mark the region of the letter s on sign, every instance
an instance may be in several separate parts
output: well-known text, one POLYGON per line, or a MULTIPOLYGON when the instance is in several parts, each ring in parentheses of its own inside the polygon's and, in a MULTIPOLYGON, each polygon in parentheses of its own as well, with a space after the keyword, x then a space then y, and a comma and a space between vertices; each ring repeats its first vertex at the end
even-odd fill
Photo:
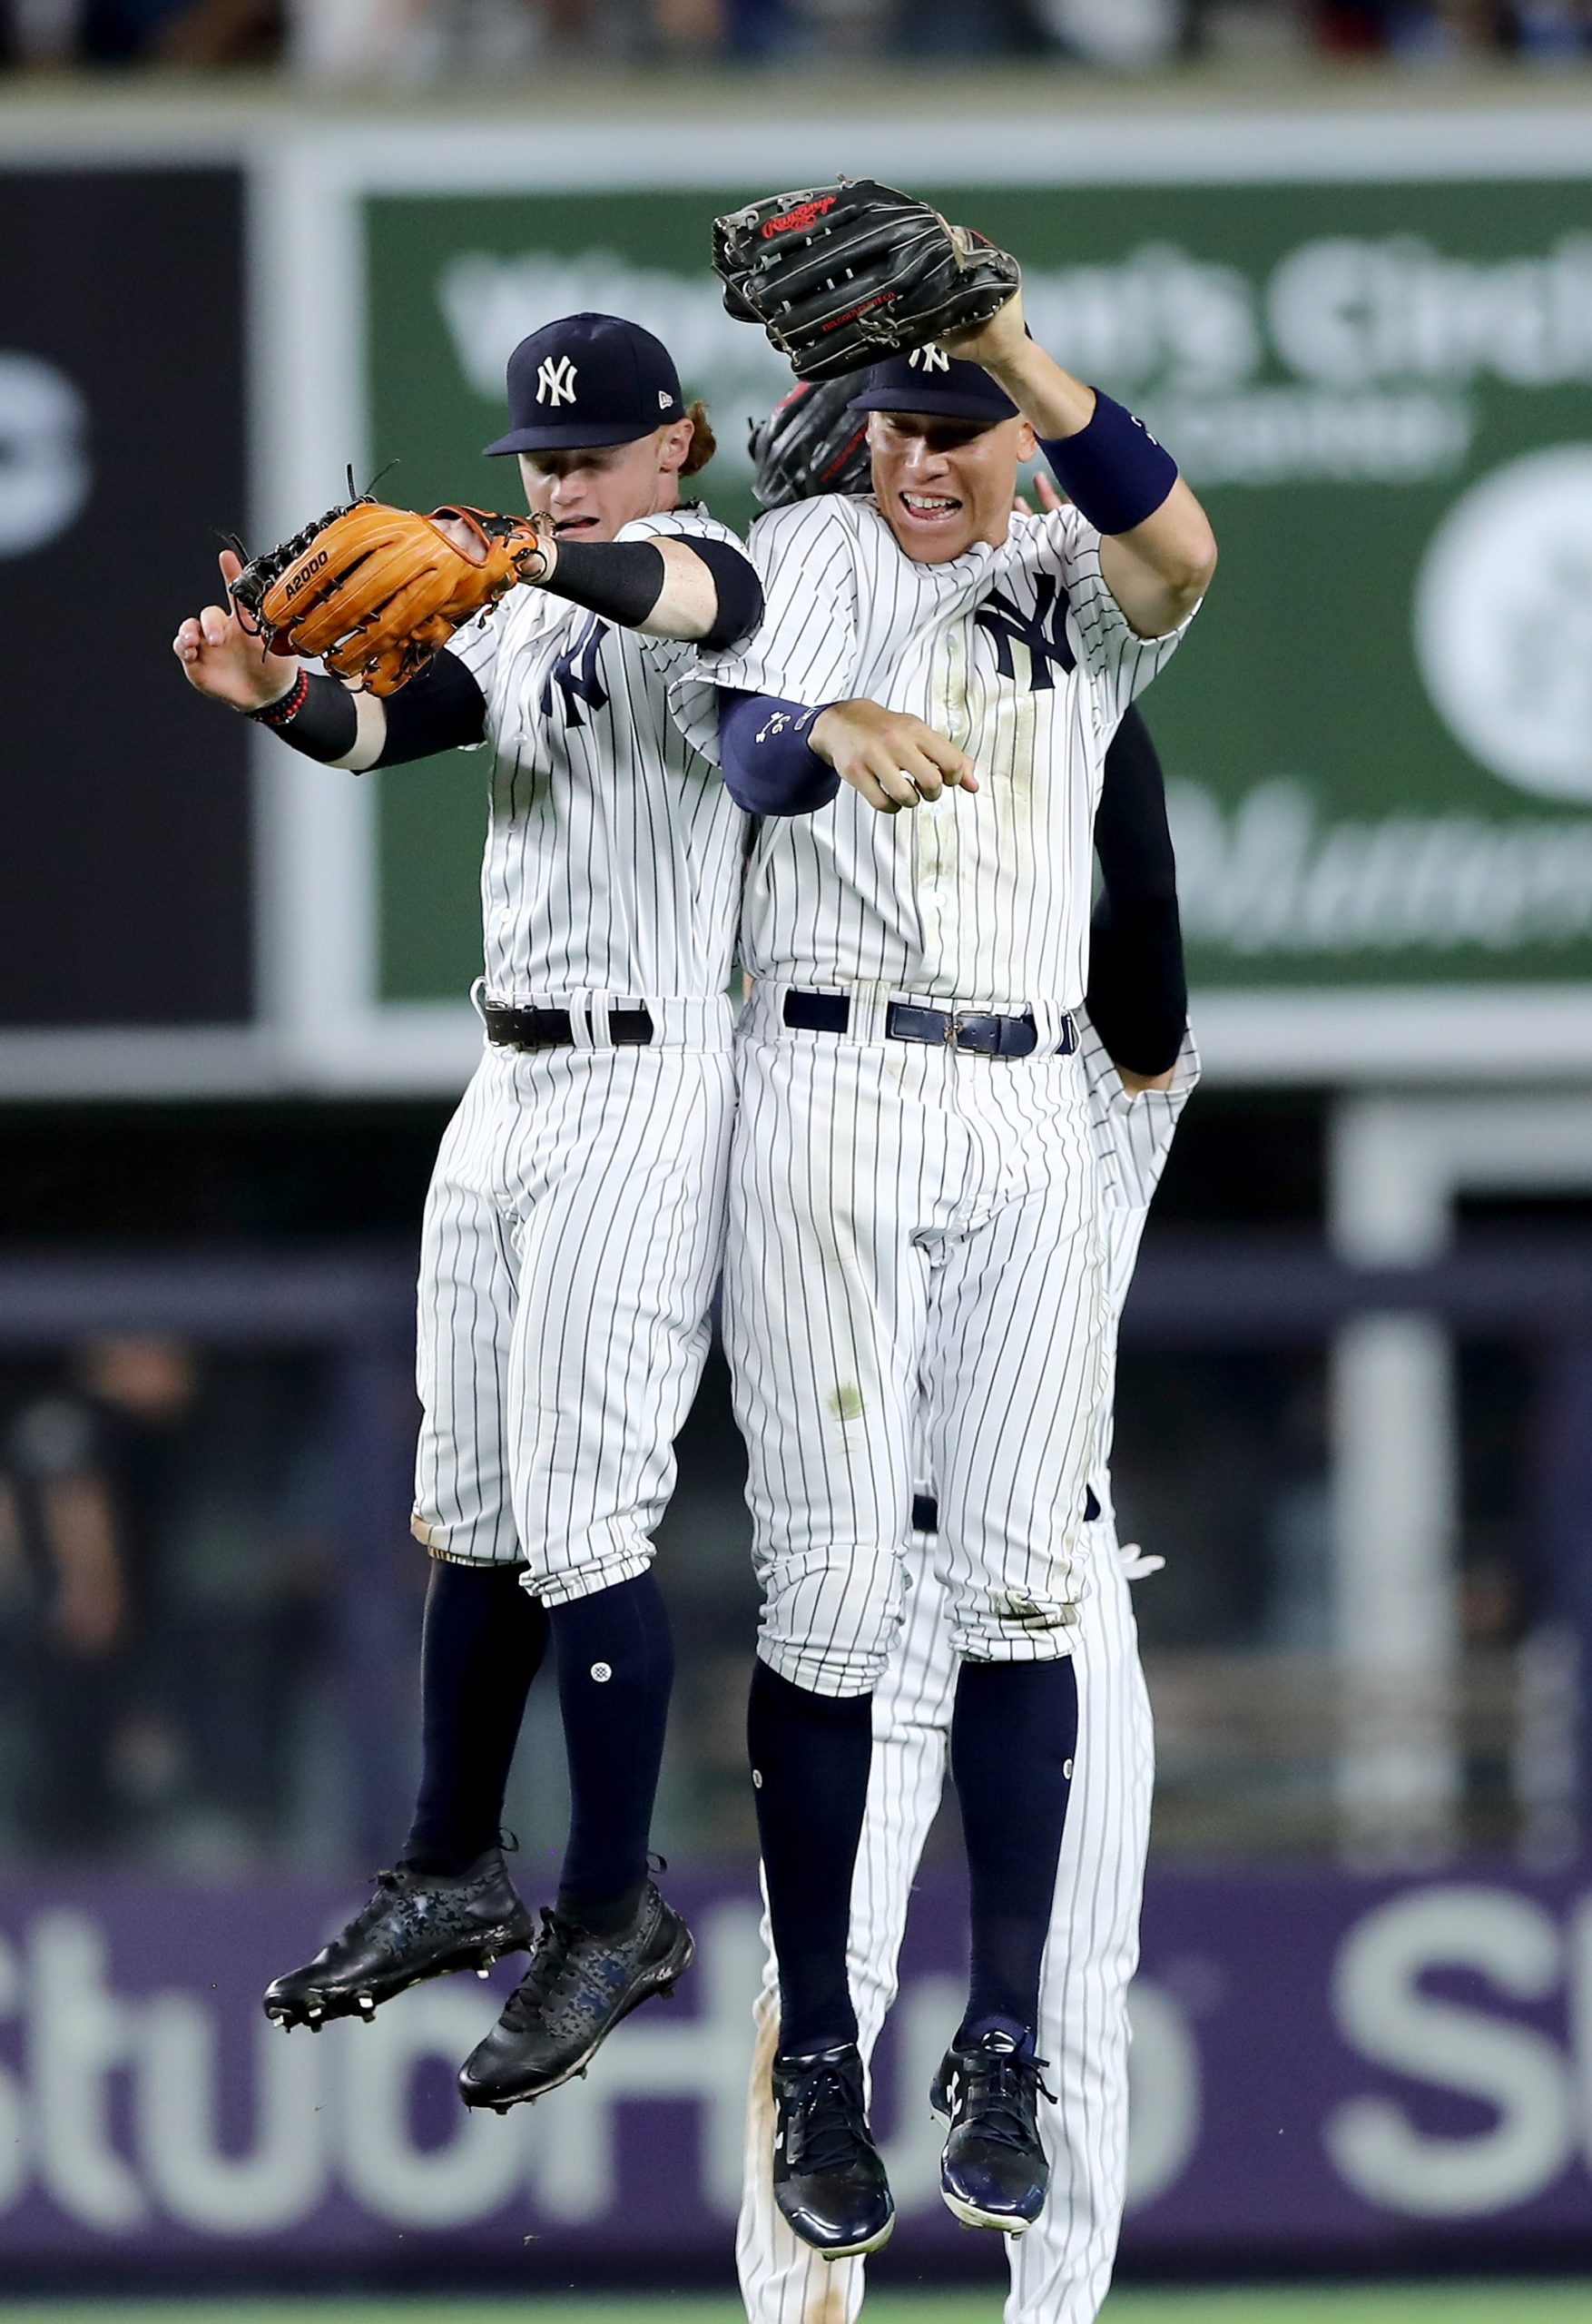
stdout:
POLYGON ((1493 2214, 1532 2199, 1552 2184, 1571 2160, 1573 2130, 1569 2069, 1558 2048, 1537 2028, 1433 1995, 1420 1988, 1422 1974, 1438 1967, 1469 1969, 1518 2002, 1541 2001, 1557 1990, 1562 1973, 1562 1945, 1555 1920, 1539 1904, 1503 1889, 1445 1885, 1401 1896, 1366 1915, 1346 1937, 1336 1965, 1333 1997, 1341 2030, 1361 2056, 1413 2080, 1471 2098, 1496 2111, 1495 2125, 1460 2137, 1422 2132, 1396 2098, 1363 2096, 1344 2102, 1323 2123, 1323 2142, 1341 2178, 1369 2204, 1413 2218, 1457 2218, 1493 2214))

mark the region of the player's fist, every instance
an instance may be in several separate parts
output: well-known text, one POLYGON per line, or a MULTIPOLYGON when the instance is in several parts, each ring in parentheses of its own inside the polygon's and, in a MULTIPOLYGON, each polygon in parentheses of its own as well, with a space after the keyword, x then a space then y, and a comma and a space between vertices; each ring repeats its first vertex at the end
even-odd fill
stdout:
POLYGON ((978 790, 975 763, 949 740, 912 714, 890 711, 870 701, 859 699, 830 705, 810 729, 810 747, 879 812, 891 813, 940 798, 946 786, 978 790))
MULTIPOLYGON (((189 681, 198 691, 244 713, 261 708, 287 694, 300 668, 297 658, 269 653, 261 637, 250 635, 240 624, 229 596, 225 606, 211 605, 181 624, 172 648, 189 681)), ((219 561, 223 582, 230 586, 243 569, 240 558, 231 550, 221 552, 219 561)))
POLYGON ((991 367, 1022 354, 1027 338, 1021 289, 1017 288, 991 319, 969 330, 945 335, 939 343, 952 358, 991 367))

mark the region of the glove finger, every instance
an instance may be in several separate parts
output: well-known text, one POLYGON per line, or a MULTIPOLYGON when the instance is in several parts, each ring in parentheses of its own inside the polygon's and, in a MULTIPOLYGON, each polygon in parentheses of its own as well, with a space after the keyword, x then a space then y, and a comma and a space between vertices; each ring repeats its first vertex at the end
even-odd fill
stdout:
MULTIPOLYGON (((381 617, 388 628, 406 623, 408 606, 421 612, 446 595, 447 586, 437 576, 443 545, 428 527, 418 537, 413 530, 363 542, 356 538, 345 542, 339 555, 335 544, 326 552, 331 560, 324 576, 318 576, 310 604, 291 607, 287 623, 305 651, 318 655, 356 626, 381 617), (403 614, 393 610, 398 593, 405 589, 422 592, 420 598, 411 596, 403 614)), ((269 617, 274 609, 269 597, 265 606, 269 617)))
POLYGON ((928 218, 910 231, 884 240, 861 231, 850 237, 826 237, 800 254, 767 261, 744 285, 745 295, 762 316, 797 319, 805 324, 866 294, 885 290, 923 298, 926 285, 942 283, 948 294, 958 279, 948 244, 928 218))

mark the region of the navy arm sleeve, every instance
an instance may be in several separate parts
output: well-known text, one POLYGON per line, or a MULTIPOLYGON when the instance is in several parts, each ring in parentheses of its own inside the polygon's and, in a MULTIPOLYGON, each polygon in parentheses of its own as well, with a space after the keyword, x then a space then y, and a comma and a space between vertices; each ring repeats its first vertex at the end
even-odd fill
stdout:
POLYGON ((446 650, 437 653, 407 684, 383 701, 387 724, 383 750, 373 764, 380 768, 416 761, 455 748, 474 745, 486 740, 486 703, 477 678, 457 655, 446 650))
POLYGON ((754 815, 786 816, 811 812, 830 803, 840 791, 840 776, 813 752, 806 737, 825 705, 807 706, 773 696, 719 689, 721 763, 727 786, 738 804, 754 815))
POLYGON ((1130 706, 1107 752, 1094 836, 1103 882, 1092 920, 1087 1009, 1102 1041, 1114 1062, 1146 1078, 1159 1076, 1174 1065, 1187 1025, 1188 1000, 1173 852, 1160 762, 1141 714, 1130 706))

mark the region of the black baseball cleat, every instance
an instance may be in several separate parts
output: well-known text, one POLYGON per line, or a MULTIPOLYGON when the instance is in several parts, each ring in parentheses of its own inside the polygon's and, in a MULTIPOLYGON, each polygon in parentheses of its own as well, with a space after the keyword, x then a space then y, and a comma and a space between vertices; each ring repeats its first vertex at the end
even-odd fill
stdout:
POLYGON ((316 2031, 330 2020, 358 2015, 369 2020, 381 2004, 418 1982, 472 1968, 484 1977, 499 1955, 530 1949, 535 1940, 535 1921, 511 1884, 501 1848, 494 1846, 459 1876, 444 1876, 404 1867, 378 1872, 370 1901, 307 1965, 274 1980, 262 1998, 265 2014, 286 2030, 302 2024, 316 2031))
POLYGON ((466 2105, 498 2109, 537 2098, 583 2073, 604 2039, 625 2016, 652 1996, 668 1994, 693 1958, 694 1944, 684 1922, 649 1881, 629 1925, 617 1932, 593 1932, 544 1907, 541 1931, 527 1971, 494 2027, 460 2068, 457 2088, 466 2105))
POLYGON ((862 2063, 855 2043, 812 2053, 777 2057, 771 2070, 776 2114, 772 2187, 779 2210, 797 2237, 828 2260, 868 2253, 879 2249, 890 2236, 896 2213, 885 2170, 867 2122, 862 2063))
POLYGON ((941 2185, 945 2203, 964 2225, 1020 2234, 1037 2219, 1048 2190, 1049 2171, 1037 2128, 1037 2101, 1043 2090, 1041 2062, 1033 2055, 1031 2038, 1019 2043, 1004 2031, 991 2030, 975 2043, 948 2049, 930 2094, 934 2109, 950 2117, 950 2128, 942 2155, 941 2185))

